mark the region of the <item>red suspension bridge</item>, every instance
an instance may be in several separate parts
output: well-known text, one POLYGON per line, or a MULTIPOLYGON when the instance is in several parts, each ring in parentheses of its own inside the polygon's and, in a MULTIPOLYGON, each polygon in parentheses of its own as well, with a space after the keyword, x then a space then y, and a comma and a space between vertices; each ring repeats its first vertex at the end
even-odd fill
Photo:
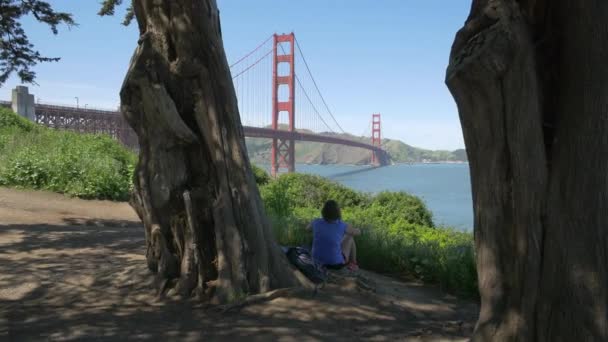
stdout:
POLYGON ((372 114, 372 138, 369 144, 355 139, 349 139, 347 135, 338 135, 345 132, 337 121, 318 86, 295 35, 291 34, 274 34, 230 66, 239 104, 239 109, 246 136, 272 139, 271 152, 271 171, 274 176, 282 170, 295 171, 295 141, 307 141, 345 145, 370 150, 370 163, 379 166, 387 165, 389 161, 388 155, 381 147, 381 123, 380 114, 372 114))
MULTIPOLYGON (((283 171, 295 172, 295 141, 304 141, 344 145, 358 148, 369 151, 370 155, 370 164, 380 166, 389 165, 389 156, 381 147, 381 114, 373 114, 371 124, 371 138, 368 142, 346 134, 334 116, 317 84, 295 35, 291 34, 273 35, 230 66, 245 136, 250 137, 272 139, 271 150, 271 172, 274 176, 283 171), (304 71, 298 72, 297 65, 304 71)), ((118 111, 99 110, 87 108, 41 104, 35 104, 34 121, 50 127, 87 132, 110 134, 128 146, 137 147, 137 138, 118 111)), ((1 105, 11 105, 4 101, 1 105)))

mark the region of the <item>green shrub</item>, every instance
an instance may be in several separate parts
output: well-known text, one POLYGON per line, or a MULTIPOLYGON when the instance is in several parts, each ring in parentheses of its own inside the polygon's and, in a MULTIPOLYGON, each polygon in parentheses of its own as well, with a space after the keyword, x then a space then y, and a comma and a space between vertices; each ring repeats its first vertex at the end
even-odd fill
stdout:
POLYGON ((312 234, 304 229, 313 219, 320 216, 320 209, 326 200, 335 199, 340 203, 344 221, 363 231, 362 235, 356 238, 359 261, 362 267, 378 272, 402 275, 413 276, 429 283, 438 283, 443 290, 468 296, 476 296, 477 287, 472 234, 456 231, 450 228, 434 227, 431 213, 420 199, 403 192, 383 192, 373 196, 360 193, 317 176, 297 174, 288 174, 271 181, 260 189, 277 239, 281 245, 296 246, 300 245, 311 246, 312 234))
POLYGON ((343 207, 348 207, 366 205, 369 201, 369 196, 350 189, 338 183, 330 181, 319 176, 304 174, 291 173, 282 175, 262 188, 262 197, 268 210, 281 215, 286 215, 296 208, 316 208, 320 209, 327 200, 332 199, 336 200, 343 207))
POLYGON ((14 113, 9 109, 0 106, 0 130, 9 129, 14 129, 19 131, 26 132, 32 131, 41 128, 41 127, 25 118, 22 117, 14 113))
POLYGON ((259 167, 254 164, 251 164, 252 171, 257 185, 260 186, 265 185, 269 183, 271 179, 269 174, 263 169, 259 167))
POLYGON ((432 214, 421 199, 404 192, 381 192, 374 197, 366 212, 369 217, 376 217, 380 219, 377 223, 383 226, 389 226, 394 223, 402 221, 407 223, 433 227, 434 225, 432 218, 432 214))
POLYGON ((90 135, 44 128, 28 121, 3 108, 0 113, 0 185, 49 190, 85 198, 120 200, 127 200, 132 184, 132 176, 136 159, 135 155, 110 137, 103 135, 90 135))
POLYGON ((275 237, 281 245, 290 246, 311 246, 312 242, 312 234, 304 228, 310 223, 310 220, 304 219, 293 215, 285 217, 285 216, 270 215, 269 218, 271 222, 275 237))
MULTIPOLYGON (((406 223, 402 227, 397 223, 393 224, 391 229, 379 229, 369 226, 363 226, 357 221, 345 217, 345 222, 362 229, 362 234, 356 238, 359 263, 363 268, 377 272, 402 276, 412 276, 429 283, 437 283, 443 290, 469 297, 477 296, 477 282, 472 237, 471 233, 459 232, 449 228, 437 227, 436 228, 406 223)), ((278 216, 274 213, 270 215, 275 235, 280 244, 290 246, 311 246, 312 234, 304 229, 311 221, 315 217, 319 216, 317 208, 298 208, 288 216, 278 216)))

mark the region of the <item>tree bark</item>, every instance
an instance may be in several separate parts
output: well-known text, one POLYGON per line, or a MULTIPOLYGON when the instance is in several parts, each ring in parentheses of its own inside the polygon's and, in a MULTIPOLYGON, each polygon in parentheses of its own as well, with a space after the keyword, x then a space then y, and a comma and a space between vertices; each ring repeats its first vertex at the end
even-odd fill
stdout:
POLYGON ((309 284, 304 277, 291 267, 276 243, 264 214, 259 194, 252 175, 230 73, 223 48, 218 10, 214 0, 134 0, 133 4, 140 32, 140 38, 121 91, 122 112, 139 137, 140 155, 135 177, 132 204, 145 225, 148 267, 157 274, 159 289, 170 288, 185 297, 194 293, 219 303, 232 301, 246 295, 265 292, 271 289, 309 284))
POLYGON ((470 17, 455 38, 445 80, 457 103, 470 164, 475 216, 475 241, 481 303, 480 315, 473 337, 473 341, 608 341, 608 66, 608 2, 601 0, 576 1, 562 0, 473 0, 470 17))

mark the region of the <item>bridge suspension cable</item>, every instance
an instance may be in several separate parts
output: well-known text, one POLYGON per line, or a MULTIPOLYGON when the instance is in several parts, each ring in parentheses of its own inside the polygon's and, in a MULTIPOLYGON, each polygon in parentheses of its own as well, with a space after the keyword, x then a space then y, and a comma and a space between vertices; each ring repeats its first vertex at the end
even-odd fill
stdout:
POLYGON ((372 119, 368 120, 366 128, 363 130, 360 136, 361 137, 367 137, 367 133, 368 135, 372 130, 372 119))
POLYGON ((329 107, 322 94, 314 78, 306 60, 303 53, 298 40, 296 39, 295 38, 296 46, 301 56, 305 66, 316 89, 328 113, 342 133, 347 133, 342 128, 335 118, 329 107))
MULTIPOLYGON (((300 113, 296 116, 296 120, 300 123, 299 128, 311 128, 312 131, 322 131, 324 128, 318 125, 315 119, 319 119, 327 129, 330 132, 335 133, 331 126, 325 121, 312 100, 302 83, 297 73, 294 73, 296 82, 299 87, 299 89, 307 100, 312 110, 316 114, 317 118, 313 117, 311 122, 307 120, 301 120, 310 113, 306 110, 301 110, 297 112, 300 113)), ((283 54, 287 54, 283 45, 279 45, 281 49, 283 54)), ((295 103, 300 106, 300 110, 303 108, 302 104, 298 101, 295 103)))
POLYGON ((253 54, 257 51, 267 43, 273 38, 273 35, 270 35, 268 38, 261 43, 254 49, 239 59, 235 62, 230 65, 229 68, 231 68, 240 63, 253 54))
MULTIPOLYGON (((237 96, 242 122, 247 125, 262 127, 267 127, 271 122, 272 94, 271 95, 272 71, 271 57, 273 50, 272 40, 273 34, 259 44, 252 50, 241 57, 230 65, 234 85, 237 96)), ((308 129, 314 132, 346 133, 333 114, 325 98, 321 92, 317 82, 305 57, 301 46, 295 38, 293 41, 297 52, 294 57, 298 57, 306 71, 302 74, 298 73, 294 69, 295 85, 294 93, 299 101, 295 100, 296 110, 296 128, 301 129, 308 129)), ((283 44, 277 44, 283 54, 287 54, 283 44)), ((285 118, 280 115, 279 119, 282 125, 285 118)), ((285 93, 279 90, 279 96, 285 93)))
POLYGON ((235 62, 230 65, 234 87, 237 97, 240 116, 242 124, 246 126, 259 127, 267 127, 271 122, 271 103, 272 99, 271 90, 272 68, 271 63, 272 45, 271 36, 235 62))
POLYGON ((255 66, 262 61, 273 52, 271 51, 273 50, 267 52, 267 53, 257 60, 252 64, 247 67, 236 75, 232 77, 233 80, 246 72, 255 66))
POLYGON ((297 83, 300 87, 307 100, 308 100, 311 105, 313 110, 321 121, 330 131, 330 132, 334 133, 334 132, 331 128, 326 122, 318 111, 316 107, 310 98, 304 87, 302 85, 297 75, 296 74, 295 80, 296 78, 297 83))

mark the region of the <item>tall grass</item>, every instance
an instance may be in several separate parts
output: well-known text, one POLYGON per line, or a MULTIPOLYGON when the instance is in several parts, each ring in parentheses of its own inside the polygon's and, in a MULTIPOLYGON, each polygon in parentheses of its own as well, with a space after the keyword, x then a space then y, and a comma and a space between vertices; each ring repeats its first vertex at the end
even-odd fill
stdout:
POLYGON ((80 134, 74 132, 54 130, 36 125, 6 109, 0 109, 0 185, 48 190, 84 198, 91 198, 117 200, 126 200, 129 195, 136 156, 110 137, 103 135, 80 134))
POLYGON ((282 245, 311 246, 311 233, 304 229, 309 222, 320 215, 320 208, 327 199, 335 199, 343 205, 343 221, 363 230, 362 234, 356 238, 358 257, 361 267, 378 272, 416 277, 426 282, 438 284, 444 290, 464 296, 477 296, 477 283, 472 234, 445 227, 434 227, 431 214, 420 199, 405 193, 384 192, 374 196, 357 192, 338 184, 316 176, 297 174, 283 175, 260 188, 277 239, 282 245))

